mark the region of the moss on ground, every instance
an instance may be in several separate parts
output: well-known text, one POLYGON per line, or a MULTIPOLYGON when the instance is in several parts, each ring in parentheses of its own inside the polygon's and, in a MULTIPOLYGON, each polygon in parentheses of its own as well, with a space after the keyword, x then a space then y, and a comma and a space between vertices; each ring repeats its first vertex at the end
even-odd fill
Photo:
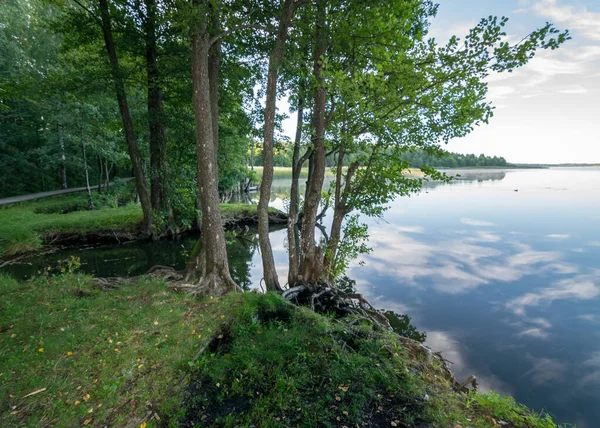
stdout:
POLYGON ((343 323, 288 304, 275 294, 239 293, 222 298, 199 300, 191 296, 168 291, 164 283, 148 280, 107 292, 97 288, 89 276, 66 274, 53 277, 43 276, 25 283, 0 276, 0 426, 231 426, 289 427, 294 426, 387 426, 492 427, 503 421, 505 427, 555 428, 549 416, 535 415, 510 399, 491 394, 456 394, 435 368, 413 360, 396 335, 376 333, 366 324, 349 334, 343 323))

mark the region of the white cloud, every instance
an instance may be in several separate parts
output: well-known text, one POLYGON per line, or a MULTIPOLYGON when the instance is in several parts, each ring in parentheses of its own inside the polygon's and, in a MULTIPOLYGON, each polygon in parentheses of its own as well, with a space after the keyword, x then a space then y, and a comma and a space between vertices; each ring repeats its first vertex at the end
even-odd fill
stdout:
POLYGON ((583 364, 584 366, 600 368, 600 351, 597 351, 592 354, 588 360, 586 360, 583 364))
POLYGON ((494 223, 489 222, 475 219, 465 218, 461 218, 460 222, 467 225, 479 227, 487 227, 494 226, 494 223))
MULTIPOLYGON (((365 257, 368 266, 383 275, 393 275, 405 284, 414 286, 428 284, 436 290, 446 293, 457 294, 494 281, 510 282, 519 280, 527 275, 547 273, 554 275, 573 275, 579 273, 579 266, 562 261, 562 254, 557 251, 538 251, 525 244, 513 243, 513 249, 507 252, 487 245, 501 240, 501 236, 486 230, 471 231, 471 236, 439 241, 435 245, 416 239, 415 234, 409 234, 403 226, 386 225, 385 227, 373 227, 370 232, 374 249, 373 253, 365 257)), ((526 296, 522 303, 512 302, 516 309, 522 308, 532 301, 536 304, 552 295, 542 297, 526 296)), ((481 220, 464 219, 470 224, 492 224, 481 220)))
POLYGON ((495 234, 479 230, 476 230, 473 237, 467 238, 467 241, 474 242, 497 242, 501 240, 500 236, 495 234))
POLYGON ((576 317, 579 319, 591 322, 595 321, 597 319, 597 315, 593 314, 583 314, 576 317))
POLYGON ((396 229, 401 232, 410 233, 416 233, 420 234, 424 233, 424 228, 420 226, 397 226, 396 229))
POLYGON ((547 320, 543 318, 530 318, 532 319, 527 319, 526 321, 539 326, 542 328, 546 328, 547 329, 551 327, 551 323, 547 320))
POLYGON ((525 87, 536 86, 546 82, 554 77, 564 75, 574 75, 581 74, 585 69, 583 65, 573 61, 562 60, 552 51, 542 51, 537 54, 535 59, 530 62, 522 71, 526 73, 533 74, 533 78, 527 79, 527 82, 522 85, 525 87))
POLYGON ((533 250, 530 246, 523 244, 516 244, 515 246, 521 251, 508 257, 507 263, 513 267, 524 266, 522 265, 529 266, 541 263, 548 263, 557 261, 560 257, 559 253, 555 251, 539 251, 533 250))
POLYGON ((517 90, 516 87, 510 86, 490 86, 488 93, 488 97, 493 100, 499 99, 506 98, 510 95, 514 94, 517 90))
POLYGON ((582 62, 595 60, 600 58, 600 46, 592 45, 586 45, 582 46, 570 47, 570 49, 565 50, 564 54, 568 57, 573 60, 582 62))
POLYGON ((557 0, 543 0, 534 4, 533 8, 535 12, 542 16, 551 20, 556 23, 562 23, 568 26, 572 32, 593 40, 600 40, 600 13, 595 13, 590 11, 585 7, 581 6, 577 7, 560 4, 557 0))
POLYGON ((545 236, 552 239, 567 239, 571 236, 567 234, 549 234, 545 236))
POLYGON ((585 94, 589 92, 589 90, 580 85, 577 85, 569 87, 559 90, 560 93, 570 95, 578 95, 585 94))

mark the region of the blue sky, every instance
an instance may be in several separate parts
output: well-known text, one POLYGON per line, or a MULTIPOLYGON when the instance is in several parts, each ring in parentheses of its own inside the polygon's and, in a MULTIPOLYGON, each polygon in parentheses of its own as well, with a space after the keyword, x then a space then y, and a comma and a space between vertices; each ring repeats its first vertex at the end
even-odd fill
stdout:
MULTIPOLYGON (((536 162, 551 163, 574 162, 600 162, 600 0, 438 0, 440 6, 438 15, 432 22, 431 34, 442 43, 454 34, 461 37, 484 16, 495 15, 509 17, 506 33, 511 40, 519 40, 532 30, 550 22, 560 29, 569 29, 573 38, 557 51, 542 51, 526 66, 512 73, 495 74, 489 77, 489 98, 496 107, 495 115, 490 124, 478 128, 467 137, 451 141, 447 147, 449 151, 503 156, 510 162, 536 162)), ((285 134, 293 136, 296 121, 289 119, 284 122, 285 134)))

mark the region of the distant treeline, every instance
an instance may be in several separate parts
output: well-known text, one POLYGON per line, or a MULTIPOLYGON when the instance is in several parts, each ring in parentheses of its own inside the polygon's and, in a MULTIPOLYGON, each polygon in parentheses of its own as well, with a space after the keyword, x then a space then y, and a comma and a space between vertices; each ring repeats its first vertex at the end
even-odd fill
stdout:
MULTIPOLYGON (((406 152, 404 159, 409 162, 411 167, 419 168, 424 165, 433 167, 446 168, 471 167, 504 167, 509 166, 505 158, 494 156, 492 157, 481 154, 478 156, 474 154, 463 154, 447 152, 447 155, 441 157, 428 154, 421 150, 406 152)), ((292 167, 292 153, 293 149, 291 143, 280 143, 275 147, 274 160, 274 165, 282 167, 292 167)), ((262 166, 262 151, 260 147, 256 147, 253 156, 248 156, 253 159, 255 166, 262 166)), ((335 166, 336 161, 334 156, 327 157, 327 167, 335 166)), ((349 156, 345 165, 352 160, 349 156)))
POLYGON ((434 167, 446 167, 450 168, 459 167, 500 167, 509 166, 505 158, 496 156, 492 157, 481 154, 477 156, 473 154, 466 154, 452 153, 448 152, 446 156, 440 157, 432 156, 422 151, 407 152, 404 159, 409 162, 411 167, 420 167, 424 165, 434 167))

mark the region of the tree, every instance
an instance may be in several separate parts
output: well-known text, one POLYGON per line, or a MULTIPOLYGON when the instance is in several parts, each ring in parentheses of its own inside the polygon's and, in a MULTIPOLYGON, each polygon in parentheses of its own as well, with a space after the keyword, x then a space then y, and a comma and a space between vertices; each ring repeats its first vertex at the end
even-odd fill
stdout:
POLYGON ((157 60, 157 7, 156 0, 144 0, 145 8, 144 31, 145 35, 148 110, 150 156, 151 176, 151 201, 152 209, 156 212, 165 212, 172 217, 168 198, 167 153, 167 144, 164 120, 163 98, 160 75, 157 60))
POLYGON ((217 2, 211 4, 195 1, 193 5, 194 17, 191 30, 193 101, 196 129, 196 146, 198 166, 199 197, 202 216, 202 234, 200 251, 188 268, 188 278, 194 276, 198 278, 200 290, 216 296, 239 288, 230 275, 223 228, 220 213, 218 183, 217 158, 218 146, 217 127, 218 113, 217 109, 218 67, 218 56, 214 51, 214 46, 224 36, 221 32, 220 9, 221 5, 217 2))
POLYGON ((303 208, 301 249, 298 273, 292 284, 300 281, 315 282, 324 276, 323 266, 320 261, 321 255, 321 248, 315 244, 315 233, 317 214, 321 198, 326 166, 325 140, 326 122, 326 105, 327 91, 324 80, 323 72, 325 57, 329 41, 329 32, 327 14, 332 10, 325 0, 315 0, 316 9, 315 14, 313 62, 313 68, 312 77, 314 81, 312 130, 311 143, 310 168, 303 208))
POLYGON ((124 132, 130 157, 133 167, 137 191, 140 199, 144 218, 143 225, 143 233, 149 236, 152 236, 152 222, 153 218, 152 207, 147 185, 146 175, 143 168, 140 151, 136 141, 135 133, 133 123, 130 112, 117 54, 112 34, 110 14, 107 0, 99 0, 101 23, 105 44, 111 65, 111 69, 118 103, 124 128, 124 132))
POLYGON ((292 21, 295 9, 307 1, 285 0, 283 4, 274 47, 269 60, 269 67, 267 76, 266 103, 264 117, 263 162, 263 173, 260 190, 260 196, 258 208, 258 228, 265 283, 268 290, 281 290, 275 267, 269 235, 269 219, 268 206, 270 198, 273 174, 275 117, 278 75, 281 62, 285 54, 285 46, 289 27, 292 21))
MULTIPOLYGON (((488 122, 493 113, 492 106, 486 101, 487 85, 484 79, 490 72, 508 72, 527 63, 538 49, 554 49, 568 39, 568 32, 560 33, 549 24, 531 33, 520 42, 512 45, 504 41, 507 18, 486 17, 471 31, 462 44, 453 36, 446 46, 438 46, 435 40, 426 38, 430 18, 436 14, 436 6, 428 1, 373 1, 365 8, 363 2, 347 2, 339 8, 317 2, 317 22, 315 26, 313 69, 315 92, 313 111, 312 157, 303 215, 301 261, 297 281, 331 280, 345 264, 344 248, 353 256, 359 243, 367 237, 365 228, 350 220, 344 238, 354 243, 347 247, 341 242, 344 221, 354 210, 373 217, 382 215, 385 204, 398 195, 406 195, 419 190, 423 180, 410 178, 401 173, 410 165, 402 158, 404 153, 418 148, 429 156, 440 157, 445 153, 439 146, 453 138, 466 135, 477 125, 488 122), (322 245, 315 242, 314 231, 318 204, 323 190, 322 181, 327 151, 338 156, 334 194, 334 216, 329 236, 322 245), (352 154, 354 161, 344 170, 344 157, 352 154), (329 113, 325 112, 326 98, 331 99, 329 113)), ((430 178, 448 179, 425 164, 422 168, 430 178)))

